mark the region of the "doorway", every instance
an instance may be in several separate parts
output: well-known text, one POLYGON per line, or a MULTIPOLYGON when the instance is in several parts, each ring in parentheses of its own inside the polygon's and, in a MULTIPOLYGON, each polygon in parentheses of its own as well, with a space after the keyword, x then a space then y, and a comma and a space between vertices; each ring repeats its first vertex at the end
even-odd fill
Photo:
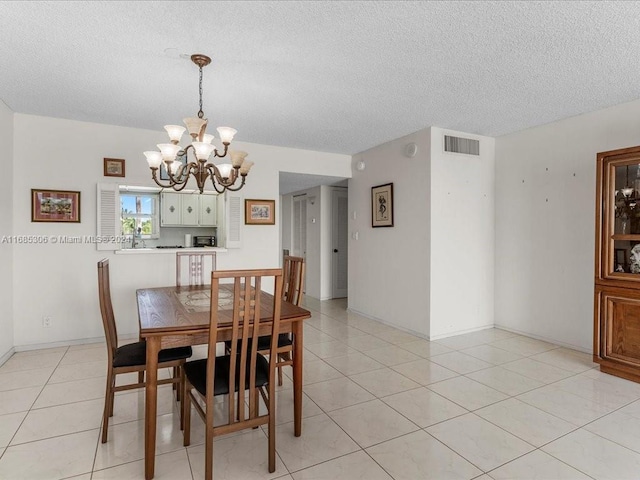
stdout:
POLYGON ((331 207, 332 211, 331 218, 332 244, 332 298, 347 298, 348 288, 348 192, 346 188, 333 188, 331 194, 331 207))

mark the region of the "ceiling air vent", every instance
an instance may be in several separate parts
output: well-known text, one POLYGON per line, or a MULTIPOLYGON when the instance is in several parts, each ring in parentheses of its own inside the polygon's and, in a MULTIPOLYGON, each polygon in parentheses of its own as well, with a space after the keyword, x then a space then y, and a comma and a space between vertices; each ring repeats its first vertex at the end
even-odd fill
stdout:
POLYGON ((473 155, 479 156, 479 140, 457 137, 446 135, 444 137, 444 151, 447 152, 464 154, 473 155))

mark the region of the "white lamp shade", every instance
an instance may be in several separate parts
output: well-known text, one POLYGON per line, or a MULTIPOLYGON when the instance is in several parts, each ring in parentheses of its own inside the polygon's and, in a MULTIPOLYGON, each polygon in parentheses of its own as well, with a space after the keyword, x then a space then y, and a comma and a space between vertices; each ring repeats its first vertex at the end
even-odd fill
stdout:
POLYGON ((237 132, 238 131, 230 127, 218 127, 217 130, 219 134, 221 140, 223 144, 227 144, 231 142, 234 136, 237 132))
POLYGON ((230 155, 233 168, 234 167, 240 167, 243 163, 245 161, 245 157, 248 155, 247 152, 241 151, 229 151, 230 155))
POLYGON ((189 117, 183 119, 189 133, 193 137, 198 136, 203 126, 206 125, 207 121, 203 119, 196 117, 189 117))
POLYGON ((183 134, 186 129, 184 127, 177 125, 166 125, 164 127, 167 132, 169 136, 171 141, 179 142, 180 141, 183 134))
POLYGON ((250 161, 244 161, 239 171, 241 175, 247 175, 249 171, 254 164, 254 162, 250 161))
POLYGON ((196 156, 198 160, 207 160, 211 154, 215 147, 215 146, 209 143, 201 142, 192 142, 192 145, 195 151, 196 156))
POLYGON ((204 134, 203 137, 202 142, 211 144, 215 137, 213 135, 209 134, 204 134))
POLYGON ((181 148, 179 145, 171 144, 159 144, 156 146, 160 149, 162 156, 163 160, 168 161, 173 161, 176 157, 181 148))
POLYGON ((157 168, 161 165, 162 159, 162 155, 160 152, 154 151, 145 151, 144 154, 146 158, 150 168, 157 168))
POLYGON ((231 164, 219 164, 221 165, 217 165, 218 171, 220 172, 220 176, 223 178, 229 178, 231 173, 232 168, 233 168, 231 164))
POLYGON ((168 164, 168 168, 172 175, 176 175, 181 167, 182 165, 182 163, 177 161, 173 161, 168 164))

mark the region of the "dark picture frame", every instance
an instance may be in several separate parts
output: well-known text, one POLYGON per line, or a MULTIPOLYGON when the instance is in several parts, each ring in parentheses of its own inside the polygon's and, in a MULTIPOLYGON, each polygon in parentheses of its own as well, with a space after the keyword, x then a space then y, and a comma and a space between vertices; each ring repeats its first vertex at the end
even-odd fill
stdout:
POLYGON ((275 200, 253 199, 245 199, 245 224, 250 225, 275 225, 275 200))
POLYGON ((385 184, 371 187, 372 228, 382 227, 394 227, 393 185, 393 183, 385 184))
POLYGON ((75 191, 36 189, 31 189, 31 222, 38 222, 80 223, 81 201, 81 191, 75 191))
POLYGON ((125 159, 105 158, 103 160, 103 170, 104 176, 109 177, 125 177, 125 159))

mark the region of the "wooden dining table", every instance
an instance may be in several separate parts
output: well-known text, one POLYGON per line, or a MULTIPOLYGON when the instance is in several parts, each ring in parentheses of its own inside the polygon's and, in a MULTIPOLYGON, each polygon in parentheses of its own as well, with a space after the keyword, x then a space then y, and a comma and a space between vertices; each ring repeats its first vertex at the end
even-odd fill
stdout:
MULTIPOLYGON (((210 297, 210 286, 157 287, 136 290, 140 329, 140 337, 146 340, 145 459, 145 479, 150 480, 154 475, 156 438, 157 392, 157 380, 158 352, 162 349, 174 347, 204 344, 208 343, 211 302, 210 297)), ((311 317, 310 311, 282 300, 281 312, 280 333, 292 332, 294 336, 293 366, 294 418, 294 436, 300 436, 302 432, 303 341, 303 320, 311 317)), ((218 340, 222 341, 231 339, 231 329, 232 301, 228 299, 232 292, 231 285, 221 285, 218 306, 219 323, 218 332, 218 340)), ((272 316, 273 296, 263 291, 261 300, 263 320, 268 320, 272 316)))

